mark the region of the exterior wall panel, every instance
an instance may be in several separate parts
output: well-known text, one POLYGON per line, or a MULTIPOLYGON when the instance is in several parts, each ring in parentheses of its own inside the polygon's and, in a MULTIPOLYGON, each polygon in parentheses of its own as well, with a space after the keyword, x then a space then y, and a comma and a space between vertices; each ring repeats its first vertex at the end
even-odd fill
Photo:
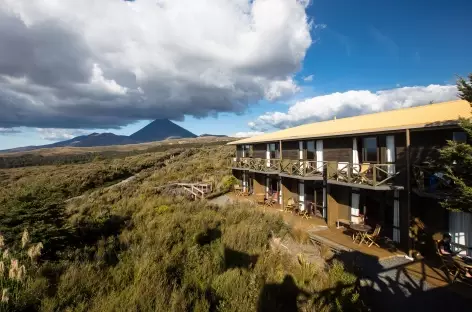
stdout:
POLYGON ((299 142, 297 141, 287 141, 282 143, 282 158, 285 159, 292 159, 294 160, 299 159, 299 142))
POLYGON ((351 162, 352 158, 352 137, 343 137, 341 138, 329 138, 323 140, 323 155, 324 161, 351 162))

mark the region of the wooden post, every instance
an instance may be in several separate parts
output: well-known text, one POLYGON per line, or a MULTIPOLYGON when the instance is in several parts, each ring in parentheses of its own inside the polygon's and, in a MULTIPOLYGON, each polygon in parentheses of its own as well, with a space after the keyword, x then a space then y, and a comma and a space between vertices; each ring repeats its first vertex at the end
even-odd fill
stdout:
POLYGON ((410 230, 411 208, 411 170, 410 165, 411 167, 410 161, 411 163, 410 156, 410 130, 406 128, 406 169, 407 175, 406 179, 407 189, 407 209, 406 213, 407 221, 408 238, 407 245, 408 253, 411 258, 412 255, 412 242, 410 236, 410 230))
POLYGON ((282 146, 282 142, 280 139, 279 144, 280 155, 279 158, 280 159, 279 162, 278 171, 281 171, 282 159, 283 159, 282 152, 283 154, 282 146))
POLYGON ((377 172, 376 168, 377 170, 376 164, 373 164, 373 185, 376 186, 377 182, 377 172))

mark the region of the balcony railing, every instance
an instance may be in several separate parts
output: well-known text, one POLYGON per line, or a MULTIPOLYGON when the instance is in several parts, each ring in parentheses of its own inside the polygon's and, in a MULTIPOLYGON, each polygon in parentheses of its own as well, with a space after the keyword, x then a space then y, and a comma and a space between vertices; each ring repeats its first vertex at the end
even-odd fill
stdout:
POLYGON ((395 164, 372 164, 366 163, 356 164, 333 161, 325 161, 303 160, 251 158, 233 158, 232 167, 272 173, 276 172, 297 177, 314 177, 325 178, 332 181, 343 182, 353 184, 367 185, 375 187, 382 186, 390 186, 395 184, 395 178, 405 169, 395 164))
POLYGON ((434 168, 427 165, 412 165, 412 172, 414 181, 413 182, 418 190, 422 192, 431 193, 435 193, 442 192, 446 193, 452 189, 452 180, 446 177, 444 173, 439 169, 434 168))
POLYGON ((362 163, 358 164, 335 162, 328 161, 327 166, 327 180, 334 180, 348 183, 369 185, 375 187, 385 185, 391 185, 395 183, 395 179, 404 169, 398 165, 392 164, 378 164, 362 163))
POLYGON ((292 160, 284 159, 281 160, 280 173, 297 176, 306 177, 317 177, 315 176, 323 177, 323 173, 326 167, 326 162, 319 161, 301 160, 292 160))

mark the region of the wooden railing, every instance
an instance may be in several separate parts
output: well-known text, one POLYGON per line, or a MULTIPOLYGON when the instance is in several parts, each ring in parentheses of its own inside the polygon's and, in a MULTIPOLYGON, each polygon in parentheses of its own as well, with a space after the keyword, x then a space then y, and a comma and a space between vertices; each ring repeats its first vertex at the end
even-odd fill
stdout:
POLYGON ((360 184, 369 185, 374 187, 395 184, 395 179, 405 168, 397 164, 372 164, 366 163, 356 164, 333 161, 298 160, 282 159, 277 159, 249 158, 240 158, 238 159, 233 159, 232 167, 265 172, 276 172, 294 176, 305 177, 318 177, 322 178, 326 176, 325 179, 354 184, 360 184))
POLYGON ((328 180, 334 180, 348 183, 369 185, 375 187, 385 185, 392 185, 395 181, 395 177, 399 175, 405 168, 394 164, 376 164, 362 163, 358 164, 335 162, 327 161, 327 168, 326 172, 328 180))
POLYGON ((323 173, 326 167, 326 162, 307 160, 296 160, 283 159, 281 162, 280 172, 291 175, 306 177, 312 177, 316 176, 323 177, 323 173))
POLYGON ((412 168, 413 182, 419 191, 426 192, 447 191, 452 188, 452 181, 446 177, 444 173, 438 168, 436 168, 426 165, 413 165, 412 168))

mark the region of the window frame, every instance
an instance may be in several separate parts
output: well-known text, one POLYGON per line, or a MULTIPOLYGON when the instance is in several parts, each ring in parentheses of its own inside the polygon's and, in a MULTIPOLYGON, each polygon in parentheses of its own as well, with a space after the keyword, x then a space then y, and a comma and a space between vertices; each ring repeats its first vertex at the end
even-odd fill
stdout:
POLYGON ((378 136, 370 136, 366 137, 363 137, 362 140, 362 163, 378 163, 379 159, 379 140, 378 136), (375 160, 373 159, 368 159, 368 151, 366 143, 364 142, 369 139, 375 139, 375 160))
POLYGON ((452 141, 459 143, 467 143, 468 139, 467 133, 464 131, 453 131, 452 137, 452 141), (456 140, 455 136, 456 134, 460 135, 464 135, 465 139, 466 140, 456 140))

